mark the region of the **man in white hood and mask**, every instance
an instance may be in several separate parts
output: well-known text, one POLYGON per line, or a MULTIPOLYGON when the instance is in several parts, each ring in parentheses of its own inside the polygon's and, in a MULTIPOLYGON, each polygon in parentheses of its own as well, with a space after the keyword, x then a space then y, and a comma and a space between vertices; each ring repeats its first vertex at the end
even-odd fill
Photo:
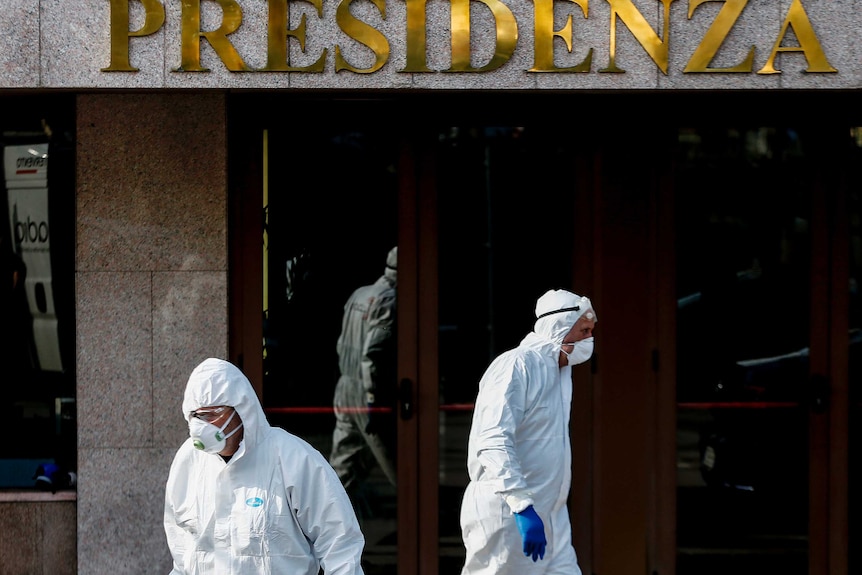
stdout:
POLYGON ((349 500, 335 472, 322 455, 308 443, 282 429, 270 426, 251 384, 238 368, 226 361, 210 358, 198 365, 190 375, 181 407, 191 434, 175 455, 166 485, 164 523, 167 540, 173 559, 172 575, 212 574, 217 575, 318 575, 321 568, 326 575, 363 575, 360 560, 365 541, 349 500))
POLYGON ((571 482, 571 455, 569 424, 572 395, 572 366, 587 361, 593 353, 593 332, 597 319, 589 299, 565 290, 550 290, 537 300, 535 329, 523 339, 517 348, 504 352, 492 362, 480 380, 469 439, 467 461, 470 481, 463 497, 460 522, 467 556, 461 575, 516 575, 551 574, 581 575, 571 537, 571 528, 566 504, 571 482))

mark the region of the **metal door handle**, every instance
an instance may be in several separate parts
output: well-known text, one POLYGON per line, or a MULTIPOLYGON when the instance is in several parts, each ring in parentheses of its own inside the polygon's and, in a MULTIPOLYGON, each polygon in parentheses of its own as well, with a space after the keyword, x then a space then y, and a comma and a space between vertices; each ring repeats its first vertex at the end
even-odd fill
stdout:
POLYGON ((402 420, 408 420, 412 418, 414 409, 413 400, 413 382, 409 379, 406 378, 401 380, 399 387, 399 396, 400 416, 402 420))
POLYGON ((826 412, 828 408, 830 387, 828 378, 820 374, 816 374, 811 376, 809 384, 809 405, 812 411, 816 413, 822 413, 826 412))

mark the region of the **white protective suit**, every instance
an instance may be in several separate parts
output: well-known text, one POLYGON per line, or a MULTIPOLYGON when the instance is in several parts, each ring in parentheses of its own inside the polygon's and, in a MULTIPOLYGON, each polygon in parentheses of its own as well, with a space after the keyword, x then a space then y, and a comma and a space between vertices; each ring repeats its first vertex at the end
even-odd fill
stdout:
POLYGON ((210 358, 201 363, 189 377, 181 410, 188 421, 192 412, 201 407, 225 405, 234 407, 243 424, 243 439, 236 452, 227 463, 219 456, 194 449, 191 439, 186 440, 175 455, 166 484, 164 526, 173 561, 172 575, 212 574, 217 575, 318 575, 321 566, 327 575, 363 575, 360 563, 364 540, 350 502, 334 471, 323 456, 312 445, 280 428, 270 426, 251 384, 238 368, 226 361, 210 358))
POLYGON ((537 319, 533 332, 529 333, 516 348, 503 353, 490 364, 480 381, 469 439, 467 461, 470 481, 463 497, 460 521, 467 556, 461 575, 518 575, 551 574, 581 575, 571 537, 571 527, 566 503, 571 483, 571 455, 569 425, 572 391, 571 366, 559 367, 561 341, 582 314, 593 313, 589 299, 563 290, 549 291, 537 301, 536 315, 576 307, 580 309, 555 313, 537 319), (547 543, 544 558, 535 562, 523 553, 523 541, 512 514, 526 509, 531 504, 543 521, 547 543))

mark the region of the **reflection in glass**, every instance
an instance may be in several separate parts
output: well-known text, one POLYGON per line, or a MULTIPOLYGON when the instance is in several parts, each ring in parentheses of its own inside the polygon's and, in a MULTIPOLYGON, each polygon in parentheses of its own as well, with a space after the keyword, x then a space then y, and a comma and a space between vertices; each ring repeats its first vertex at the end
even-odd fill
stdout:
POLYGON ((368 479, 374 467, 378 466, 393 487, 396 483, 397 472, 395 435, 396 431, 395 413, 397 376, 396 367, 397 356, 396 311, 397 247, 393 247, 387 255, 384 272, 374 283, 356 288, 345 305, 341 332, 337 341, 337 350, 340 376, 335 390, 334 405, 336 421, 329 460, 350 495, 361 521, 368 517, 374 517, 375 512, 367 498, 368 479))
MULTIPOLYGON (((396 493, 392 468, 385 471, 365 450, 369 415, 368 392, 375 391, 373 418, 380 429, 394 424, 388 391, 351 386, 362 360, 357 349, 373 329, 368 323, 353 323, 349 308, 368 304, 357 301, 358 287, 373 285, 387 274, 387 256, 397 241, 397 140, 385 127, 361 128, 315 124, 314 130, 268 130, 268 181, 264 198, 265 234, 265 279, 263 351, 264 361, 263 403, 270 421, 305 439, 329 459, 333 449, 333 437, 355 442, 348 448, 341 444, 336 453, 337 467, 356 469, 346 463, 359 464, 358 472, 342 474, 367 540, 362 565, 367 575, 395 574, 396 570, 396 493), (336 394, 336 387, 343 376, 350 378, 336 394), (340 412, 336 431, 335 403, 340 412)), ((378 338, 387 345, 375 348, 378 374, 394 373, 394 338, 378 338)), ((378 321, 394 315, 394 280, 374 293, 388 296, 386 309, 376 308, 378 321)), ((373 327, 386 329, 385 320, 373 327)))
POLYGON ((708 572, 760 573, 764 570, 807 574, 808 467, 807 406, 802 400, 808 376, 810 251, 809 242, 809 184, 805 168, 805 141, 791 128, 681 129, 677 150, 676 198, 677 294, 677 442, 678 575, 697 575, 708 572))

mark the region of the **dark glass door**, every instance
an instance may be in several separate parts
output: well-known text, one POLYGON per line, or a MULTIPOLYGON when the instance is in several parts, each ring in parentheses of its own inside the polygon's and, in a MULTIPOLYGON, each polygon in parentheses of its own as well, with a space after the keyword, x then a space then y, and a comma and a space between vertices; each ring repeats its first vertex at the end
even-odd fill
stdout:
POLYGON ((677 574, 780 572, 801 575, 818 572, 823 544, 811 527, 820 525, 818 504, 828 472, 814 464, 830 447, 817 441, 827 403, 825 360, 829 338, 828 253, 825 219, 829 195, 824 178, 821 135, 793 127, 727 126, 680 130, 675 156, 677 335, 677 574))
POLYGON ((838 466, 846 464, 848 468, 848 529, 849 543, 847 547, 849 552, 847 573, 856 573, 862 570, 862 556, 859 549, 862 542, 862 457, 862 297, 859 292, 862 287, 862 179, 858 169, 862 164, 862 128, 856 127, 851 132, 851 177, 847 178, 845 189, 846 202, 841 205, 843 209, 838 219, 847 229, 846 244, 847 280, 838 285, 838 289, 846 288, 848 332, 848 354, 841 371, 847 375, 845 393, 848 400, 848 457, 838 459, 838 466))
POLYGON ((397 572, 398 526, 396 404, 398 232, 398 139, 388 127, 321 123, 308 130, 274 127, 263 130, 265 173, 260 209, 264 219, 263 256, 263 402, 270 422, 306 439, 328 459, 345 485, 367 540, 362 564, 367 575, 393 574, 397 572))
MULTIPOLYGON (((534 328, 536 299, 550 289, 587 289, 586 278, 574 277, 576 204, 584 191, 577 188, 580 175, 574 168, 578 155, 574 142, 553 131, 537 127, 460 125, 440 129, 435 135, 439 262, 438 368, 439 372, 439 573, 459 573, 465 556, 459 521, 461 502, 467 482, 467 443, 479 381, 490 362, 499 354, 514 347, 534 328)), ((575 368, 575 386, 588 376, 588 365, 575 368)))

